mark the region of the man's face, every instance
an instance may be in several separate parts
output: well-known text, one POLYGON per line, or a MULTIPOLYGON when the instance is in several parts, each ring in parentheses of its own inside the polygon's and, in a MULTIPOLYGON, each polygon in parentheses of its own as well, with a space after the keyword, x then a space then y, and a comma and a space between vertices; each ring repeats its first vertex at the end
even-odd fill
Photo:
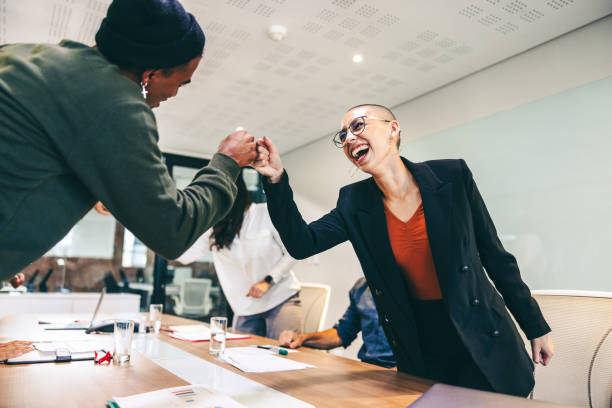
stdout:
POLYGON ((148 82, 146 101, 151 108, 159 107, 162 102, 177 95, 179 87, 189 83, 193 74, 197 68, 202 57, 196 57, 182 68, 172 70, 171 75, 166 75, 160 70, 154 70, 148 82))
POLYGON ((376 107, 368 106, 363 106, 348 111, 344 116, 341 122, 341 129, 348 129, 343 149, 345 156, 357 167, 363 171, 370 173, 376 170, 379 164, 392 155, 394 152, 397 153, 396 142, 394 136, 399 130, 399 124, 383 110, 376 107), (357 136, 350 132, 351 124, 355 124, 355 120, 362 120, 365 127, 361 129, 361 133, 356 129, 357 136))

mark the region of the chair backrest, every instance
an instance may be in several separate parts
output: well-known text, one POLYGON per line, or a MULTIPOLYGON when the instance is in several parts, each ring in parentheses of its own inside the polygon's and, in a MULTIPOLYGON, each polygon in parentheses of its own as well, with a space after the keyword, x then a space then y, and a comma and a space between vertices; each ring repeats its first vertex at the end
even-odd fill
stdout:
POLYGON ((193 278, 189 279, 184 279, 181 285, 179 302, 180 300, 179 314, 195 315, 206 315, 210 306, 210 291, 212 283, 211 279, 201 278, 193 278))
POLYGON ((331 289, 329 285, 313 283, 301 283, 300 298, 302 309, 302 333, 309 333, 323 330, 324 323, 327 313, 331 289))
POLYGON ((193 269, 190 267, 174 267, 174 274, 173 278, 172 283, 178 286, 180 286, 185 279, 191 279, 193 275, 193 269))
MULTIPOLYGON (((536 383, 532 398, 566 404, 606 408, 610 408, 612 403, 612 319, 612 292, 560 291, 534 291, 533 296, 538 302, 552 330, 551 336, 555 347, 555 356, 548 367, 536 366, 536 383)), ((523 338, 530 353, 531 354, 530 342, 523 338)))

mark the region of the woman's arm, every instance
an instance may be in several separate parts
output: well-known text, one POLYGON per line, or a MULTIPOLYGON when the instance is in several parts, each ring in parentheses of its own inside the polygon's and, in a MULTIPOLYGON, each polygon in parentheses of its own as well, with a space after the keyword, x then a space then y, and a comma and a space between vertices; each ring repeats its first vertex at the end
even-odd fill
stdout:
POLYGON ((308 224, 303 219, 293 199, 293 194, 287 173, 283 168, 279 153, 271 140, 264 138, 258 142, 258 150, 260 155, 255 162, 254 166, 258 172, 266 177, 264 188, 267 198, 268 211, 273 224, 280 236, 283 243, 291 256, 297 259, 304 259, 326 250, 347 240, 348 238, 345 222, 336 208, 318 220, 308 224))
POLYGON ((212 229, 209 229, 196 240, 192 246, 188 249, 179 257, 175 260, 183 264, 188 264, 196 261, 201 258, 205 255, 210 252, 210 245, 209 245, 212 229))

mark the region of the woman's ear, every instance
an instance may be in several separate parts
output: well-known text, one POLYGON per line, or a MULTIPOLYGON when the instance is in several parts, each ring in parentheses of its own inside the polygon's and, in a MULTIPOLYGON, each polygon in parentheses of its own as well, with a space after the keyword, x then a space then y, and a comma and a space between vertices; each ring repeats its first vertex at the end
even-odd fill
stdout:
POLYGON ((394 120, 390 122, 391 126, 391 130, 389 134, 389 138, 392 140, 397 140, 398 137, 399 139, 400 127, 399 123, 395 120, 394 120))

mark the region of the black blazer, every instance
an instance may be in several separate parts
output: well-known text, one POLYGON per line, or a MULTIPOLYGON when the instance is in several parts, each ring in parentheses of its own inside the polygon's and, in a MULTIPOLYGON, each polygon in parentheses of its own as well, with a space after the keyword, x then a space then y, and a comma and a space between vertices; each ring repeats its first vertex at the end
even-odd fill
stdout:
MULTIPOLYGON (((526 396, 534 386, 533 363, 507 310, 506 305, 530 340, 543 335, 551 330, 521 277, 515 258, 503 248, 491 219, 466 163, 462 160, 439 160, 415 163, 402 158, 420 189, 431 250, 442 294, 451 319, 464 344, 495 391, 510 394, 526 396)), ((352 243, 374 297, 381 322, 397 360, 400 371, 423 376, 425 372, 408 292, 390 246, 381 192, 372 178, 343 187, 340 192, 336 208, 316 221, 306 224, 295 205, 287 174, 283 173, 281 182, 273 184, 264 183, 271 219, 289 253, 298 260, 306 258, 348 240, 352 243)))

